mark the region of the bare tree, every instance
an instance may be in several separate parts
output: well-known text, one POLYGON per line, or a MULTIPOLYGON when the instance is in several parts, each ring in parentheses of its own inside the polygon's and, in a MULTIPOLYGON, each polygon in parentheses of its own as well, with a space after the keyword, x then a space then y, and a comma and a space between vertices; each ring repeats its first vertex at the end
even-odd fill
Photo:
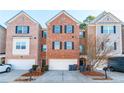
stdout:
POLYGON ((110 36, 112 35, 108 34, 110 35, 101 35, 96 37, 95 35, 91 34, 88 36, 87 44, 88 44, 87 48, 88 46, 87 51, 87 58, 88 66, 90 66, 90 71, 92 71, 97 68, 100 64, 105 64, 103 63, 107 62, 108 58, 113 57, 111 56, 115 55, 114 51, 114 47, 113 44, 114 46, 113 42, 110 41, 110 36))

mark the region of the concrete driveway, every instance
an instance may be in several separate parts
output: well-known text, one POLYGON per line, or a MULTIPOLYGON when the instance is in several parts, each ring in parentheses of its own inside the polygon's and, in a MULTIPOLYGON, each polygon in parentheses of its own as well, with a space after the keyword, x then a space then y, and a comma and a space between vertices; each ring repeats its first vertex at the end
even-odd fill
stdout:
POLYGON ((81 72, 78 71, 49 71, 47 72, 41 76, 36 79, 36 80, 31 82, 36 83, 124 83, 124 73, 116 72, 108 72, 108 76, 112 78, 114 80, 95 80, 91 79, 95 77, 91 76, 85 76, 79 73, 81 72))
POLYGON ((47 72, 43 75, 41 77, 37 78, 38 79, 32 82, 39 83, 75 83, 88 82, 85 80, 87 80, 91 79, 86 76, 81 75, 78 71, 49 71, 47 72))
POLYGON ((23 74, 27 72, 28 71, 22 70, 12 70, 11 72, 7 73, 0 73, 0 83, 7 83, 12 82, 23 74))

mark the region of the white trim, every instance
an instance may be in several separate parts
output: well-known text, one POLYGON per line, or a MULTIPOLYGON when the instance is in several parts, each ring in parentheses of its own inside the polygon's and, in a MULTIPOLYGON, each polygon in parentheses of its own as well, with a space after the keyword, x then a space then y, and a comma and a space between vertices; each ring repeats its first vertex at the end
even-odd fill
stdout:
POLYGON ((111 17, 111 18, 117 22, 122 23, 122 21, 120 20, 115 16, 109 12, 104 12, 106 11, 103 12, 94 19, 90 24, 97 24, 100 20, 104 19, 107 15, 111 17))
POLYGON ((49 23, 56 19, 57 17, 64 13, 66 15, 69 17, 78 24, 79 24, 79 21, 78 21, 70 15, 64 10, 62 11, 55 16, 49 20, 46 24, 49 25, 49 23))
POLYGON ((16 15, 6 22, 6 24, 7 24, 13 21, 19 16, 23 14, 29 18, 30 20, 31 18, 31 22, 32 21, 39 24, 39 23, 26 13, 23 11, 20 12, 16 15))

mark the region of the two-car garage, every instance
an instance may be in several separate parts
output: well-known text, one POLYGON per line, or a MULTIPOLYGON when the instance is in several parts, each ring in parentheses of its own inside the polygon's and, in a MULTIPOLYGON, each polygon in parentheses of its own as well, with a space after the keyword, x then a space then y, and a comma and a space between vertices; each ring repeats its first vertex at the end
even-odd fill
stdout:
POLYGON ((49 70, 69 70, 69 65, 77 64, 78 60, 76 59, 49 59, 49 70))
POLYGON ((7 62, 7 64, 11 64, 13 69, 22 70, 29 70, 32 66, 33 65, 35 64, 35 60, 33 59, 9 59, 7 62))

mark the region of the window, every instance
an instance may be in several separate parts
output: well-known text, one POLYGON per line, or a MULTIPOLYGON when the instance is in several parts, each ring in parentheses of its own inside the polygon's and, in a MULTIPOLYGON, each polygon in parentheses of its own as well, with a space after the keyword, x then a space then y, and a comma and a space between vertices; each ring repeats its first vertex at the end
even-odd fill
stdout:
POLYGON ((85 38, 85 32, 81 31, 80 30, 79 36, 80 34, 80 38, 85 38))
POLYGON ((42 31, 42 36, 43 38, 47 38, 47 31, 42 31))
POLYGON ((101 26, 101 33, 108 33, 106 34, 112 33, 116 33, 116 26, 101 26))
POLYGON ((47 46, 46 45, 42 45, 42 51, 45 52, 46 52, 47 48, 47 46))
POLYGON ((16 49, 26 49, 26 42, 16 42, 16 49))
POLYGON ((28 34, 29 32, 29 26, 16 26, 16 34, 28 34))
POLYGON ((61 42, 60 41, 57 41, 53 42, 53 49, 61 49, 61 42))
POLYGON ((65 33, 73 33, 74 29, 74 26, 70 25, 66 25, 65 28, 65 33))
POLYGON ((74 49, 74 43, 70 41, 66 42, 65 43, 65 49, 74 49))
POLYGON ((84 51, 84 46, 82 45, 80 45, 80 53, 83 53, 84 51))
POLYGON ((53 28, 53 33, 54 33, 58 34, 62 32, 62 26, 58 25, 54 25, 53 28))

